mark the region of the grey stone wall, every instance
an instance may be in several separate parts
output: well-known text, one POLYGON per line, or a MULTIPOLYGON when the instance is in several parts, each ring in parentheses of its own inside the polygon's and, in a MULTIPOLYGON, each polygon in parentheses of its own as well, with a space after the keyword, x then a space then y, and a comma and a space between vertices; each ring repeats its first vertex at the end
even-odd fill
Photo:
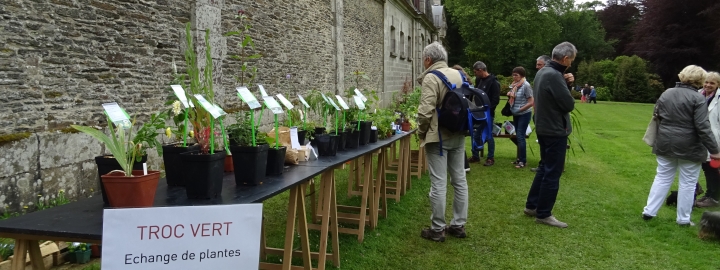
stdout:
POLYGON ((368 80, 360 79, 359 89, 372 89, 382 93, 383 87, 383 52, 384 54, 383 20, 377 18, 384 18, 384 5, 376 1, 360 0, 344 0, 344 26, 345 74, 345 88, 356 88, 355 76, 352 73, 357 70, 364 72, 370 79, 368 80))

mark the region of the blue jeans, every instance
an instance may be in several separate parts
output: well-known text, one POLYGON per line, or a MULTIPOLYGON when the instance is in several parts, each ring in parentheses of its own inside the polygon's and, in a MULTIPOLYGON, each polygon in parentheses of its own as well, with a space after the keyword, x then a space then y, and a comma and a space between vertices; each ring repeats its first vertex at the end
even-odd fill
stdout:
MULTIPOLYGON (((488 145, 487 150, 487 159, 494 159, 495 145, 494 137, 493 136, 489 136, 486 141, 488 145)), ((483 145, 482 140, 482 132, 474 132, 474 138, 473 138, 478 146, 482 146, 483 145)), ((479 150, 471 147, 472 157, 479 159, 479 150)))
POLYGON ((525 114, 519 115, 513 115, 513 124, 516 128, 517 142, 516 141, 517 149, 517 159, 524 164, 527 163, 526 156, 527 149, 526 144, 526 133, 529 123, 532 118, 532 113, 530 112, 525 114))
POLYGON ((531 209, 536 209, 538 219, 543 219, 551 216, 559 189, 559 181, 564 169, 567 143, 567 137, 555 137, 538 135, 538 140, 540 147, 541 162, 539 166, 527 197, 526 208, 531 209))

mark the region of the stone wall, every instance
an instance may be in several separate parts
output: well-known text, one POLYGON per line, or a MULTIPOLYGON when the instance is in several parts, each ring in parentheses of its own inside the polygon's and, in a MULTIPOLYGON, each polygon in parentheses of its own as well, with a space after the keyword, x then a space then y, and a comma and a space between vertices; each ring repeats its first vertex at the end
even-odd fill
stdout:
POLYGON ((409 80, 412 85, 416 84, 415 79, 419 73, 414 68, 413 61, 415 61, 413 53, 415 46, 412 46, 408 49, 408 37, 412 37, 411 41, 413 45, 416 38, 414 37, 415 29, 414 17, 408 11, 404 5, 400 4, 401 1, 388 1, 385 7, 385 16, 389 19, 385 20, 384 29, 385 36, 384 73, 385 78, 384 85, 387 100, 391 97, 391 93, 397 92, 401 90, 406 80, 409 80), (393 40, 395 44, 393 47, 393 40))
POLYGON ((344 48, 345 52, 344 67, 344 81, 345 89, 356 87, 356 78, 352 73, 356 71, 363 71, 369 78, 369 80, 359 79, 359 89, 372 89, 382 93, 383 87, 383 69, 384 39, 383 32, 379 29, 383 29, 383 21, 377 18, 384 18, 384 9, 383 4, 375 1, 361 0, 344 0, 344 48))

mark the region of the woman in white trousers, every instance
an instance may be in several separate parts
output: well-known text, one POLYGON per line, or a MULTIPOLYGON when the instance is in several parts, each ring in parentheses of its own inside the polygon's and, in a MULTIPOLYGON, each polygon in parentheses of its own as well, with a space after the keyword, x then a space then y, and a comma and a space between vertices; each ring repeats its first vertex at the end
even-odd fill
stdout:
POLYGON ((656 216, 674 180, 675 175, 679 170, 679 189, 677 203, 677 224, 685 226, 693 226, 690 217, 694 200, 694 192, 701 168, 701 163, 705 161, 709 151, 711 159, 720 159, 720 152, 708 119, 708 110, 705 98, 696 91, 704 84, 707 72, 694 64, 683 69, 679 75, 680 81, 676 86, 665 91, 660 97, 655 105, 654 114, 658 122, 658 128, 653 150, 658 162, 657 173, 649 193, 648 199, 642 215, 643 219, 649 220, 656 216))

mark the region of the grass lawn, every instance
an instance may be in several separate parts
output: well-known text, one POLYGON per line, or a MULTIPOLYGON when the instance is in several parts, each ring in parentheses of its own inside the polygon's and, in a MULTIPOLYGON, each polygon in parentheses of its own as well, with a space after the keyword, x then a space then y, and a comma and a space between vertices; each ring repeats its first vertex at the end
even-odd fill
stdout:
MULTIPOLYGON (((582 134, 585 154, 577 148, 567 163, 554 213, 560 220, 568 223, 570 228, 560 229, 537 224, 522 213, 527 192, 534 176, 528 168, 537 165, 539 154, 534 134, 529 141, 528 162, 530 167, 520 170, 510 166, 515 157, 515 146, 509 139, 497 139, 496 165, 489 168, 474 163, 468 177, 470 200, 466 239, 458 239, 448 236, 445 243, 436 243, 420 238, 420 230, 430 224, 429 189, 428 176, 413 181, 413 188, 397 203, 390 199, 388 219, 380 219, 378 229, 367 232, 364 243, 358 243, 356 236, 340 234, 341 269, 587 269, 720 269, 720 244, 716 241, 700 241, 697 236, 698 227, 682 228, 675 224, 675 208, 663 206, 657 217, 650 221, 642 221, 641 216, 654 175, 656 163, 650 148, 641 141, 654 105, 601 102, 597 104, 576 104, 582 114, 582 134)), ((264 208, 267 224, 269 245, 282 247, 286 212, 287 193, 266 202, 264 208)), ((360 205, 357 198, 346 198, 344 176, 338 176, 338 204, 360 205)), ((317 250, 318 232, 311 231, 312 249, 317 250)), ((695 209, 691 220, 697 223, 703 210, 695 209)), ((448 192, 448 202, 452 202, 452 191, 448 192)), ((278 262, 280 258, 275 257, 270 260, 278 262)), ((704 187, 704 176, 699 180, 704 187)), ((452 212, 448 210, 448 222, 452 212)), ((329 269, 335 268, 328 262, 329 269)))

